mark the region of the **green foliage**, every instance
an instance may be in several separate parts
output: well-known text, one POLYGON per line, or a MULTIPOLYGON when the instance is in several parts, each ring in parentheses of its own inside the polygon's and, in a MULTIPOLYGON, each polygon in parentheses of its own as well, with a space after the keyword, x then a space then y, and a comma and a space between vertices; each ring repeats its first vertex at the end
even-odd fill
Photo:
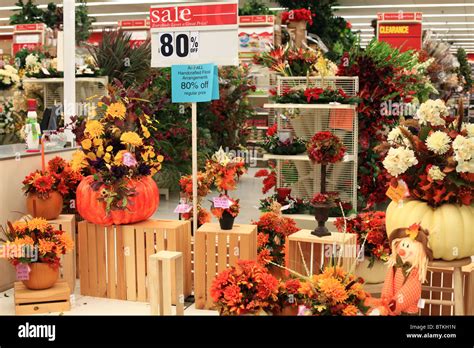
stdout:
POLYGON ((82 42, 87 40, 90 36, 92 28, 92 24, 97 20, 93 17, 88 17, 88 8, 85 0, 81 0, 80 5, 76 7, 75 17, 76 35, 76 41, 78 44, 82 42))
POLYGON ((97 46, 90 47, 89 50, 94 60, 96 65, 100 67, 104 75, 109 77, 109 80, 117 79, 121 81, 126 87, 143 83, 150 75, 150 68, 151 52, 150 39, 138 47, 131 47, 130 42, 131 34, 116 30, 110 31, 105 30, 103 33, 103 41, 97 46))
POLYGON ((10 25, 22 24, 39 23, 43 23, 43 11, 34 4, 32 0, 30 0, 25 4, 23 0, 19 0, 15 5, 21 8, 13 11, 17 12, 10 17, 10 25))
POLYGON ((460 64, 460 66, 458 69, 458 74, 459 76, 464 78, 465 82, 464 87, 464 91, 469 91, 472 87, 473 83, 473 79, 471 73, 471 68, 468 62, 467 57, 466 51, 462 48, 457 49, 457 58, 460 64))
POLYGON ((59 29, 61 26, 63 22, 63 17, 62 8, 58 8, 55 3, 50 2, 52 3, 48 3, 47 8, 44 12, 42 18, 42 22, 46 24, 47 27, 54 29, 59 29))
POLYGON ((274 14, 265 3, 260 0, 250 0, 246 2, 242 8, 239 8, 239 15, 241 16, 256 15, 270 15, 274 14))
POLYGON ((310 9, 312 13, 316 15, 313 20, 313 24, 308 28, 308 32, 318 35, 324 43, 328 46, 329 50, 327 57, 334 61, 340 58, 344 52, 349 51, 351 47, 355 45, 356 41, 356 37, 351 31, 347 21, 344 18, 335 16, 332 6, 338 5, 337 0, 277 0, 280 5, 289 9, 296 9, 305 8, 310 9))

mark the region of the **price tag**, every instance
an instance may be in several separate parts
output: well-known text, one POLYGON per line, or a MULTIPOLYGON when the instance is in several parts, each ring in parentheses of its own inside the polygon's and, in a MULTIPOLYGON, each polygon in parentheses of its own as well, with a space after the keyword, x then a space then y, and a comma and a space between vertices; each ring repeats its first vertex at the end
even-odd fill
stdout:
POLYGON ((214 207, 216 208, 229 209, 232 204, 232 202, 226 197, 214 197, 213 200, 214 207))
POLYGON ((17 280, 29 280, 29 278, 30 268, 28 264, 25 264, 21 263, 16 266, 16 276, 17 280))
POLYGON ((395 202, 397 203, 403 200, 404 198, 409 197, 409 192, 408 188, 406 184, 403 180, 399 180, 398 182, 398 186, 394 188, 391 184, 386 193, 387 196, 395 202))
POLYGON ((192 206, 188 204, 184 203, 181 203, 175 208, 174 213, 178 213, 181 214, 190 212, 192 210, 192 206))
POLYGON ((50 73, 46 68, 42 67, 41 69, 43 73, 43 74, 48 75, 50 75, 50 73))
POLYGON ((154 35, 157 43, 159 59, 169 59, 182 58, 195 59, 199 57, 199 32, 165 32, 154 35))

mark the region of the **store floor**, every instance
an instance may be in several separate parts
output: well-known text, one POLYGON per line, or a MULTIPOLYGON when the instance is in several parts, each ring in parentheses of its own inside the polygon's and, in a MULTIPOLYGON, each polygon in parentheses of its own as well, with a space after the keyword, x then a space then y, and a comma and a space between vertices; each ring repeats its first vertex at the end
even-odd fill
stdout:
MULTIPOLYGON (((75 294, 71 296, 71 311, 62 313, 65 315, 150 315, 150 303, 125 301, 91 297, 80 295, 79 281, 77 281, 75 294)), ((230 193, 233 198, 240 198, 241 210, 239 216, 235 219, 237 223, 245 224, 257 219, 259 215, 258 207, 259 201, 263 196, 261 192, 262 184, 262 179, 253 177, 258 168, 250 168, 248 173, 240 179, 237 190, 230 193)), ((153 217, 159 219, 176 219, 179 217, 173 212, 179 200, 179 193, 174 193, 170 195, 168 202, 162 195, 159 208, 157 212, 153 217)), ((4 292, 0 293, 0 315, 15 315, 13 288, 4 292)), ((217 311, 199 310, 195 309, 194 304, 185 303, 185 315, 218 315, 217 311)), ((209 195, 209 199, 217 195, 217 192, 213 192, 209 195)), ((204 206, 210 208, 210 202, 205 201, 204 206)), ((60 313, 50 313, 50 315, 60 315, 60 313)))

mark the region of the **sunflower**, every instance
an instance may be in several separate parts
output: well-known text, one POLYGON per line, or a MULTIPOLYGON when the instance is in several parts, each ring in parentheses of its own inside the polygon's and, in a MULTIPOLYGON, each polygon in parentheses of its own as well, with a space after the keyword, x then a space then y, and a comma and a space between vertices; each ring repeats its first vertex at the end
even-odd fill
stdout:
POLYGON ((120 139, 123 144, 134 146, 141 146, 143 145, 143 141, 142 139, 137 133, 133 132, 126 132, 121 135, 120 139))
POLYGON ((125 117, 126 110, 126 106, 120 101, 117 102, 113 103, 111 103, 107 108, 107 115, 111 116, 113 118, 124 119, 125 117))
POLYGON ((42 218, 33 218, 27 222, 28 228, 31 231, 35 230, 35 229, 40 231, 41 232, 45 232, 49 225, 46 219, 42 218))
POLYGON ((97 138, 104 134, 104 128, 100 121, 96 120, 88 120, 86 124, 85 130, 84 132, 93 138, 97 138))

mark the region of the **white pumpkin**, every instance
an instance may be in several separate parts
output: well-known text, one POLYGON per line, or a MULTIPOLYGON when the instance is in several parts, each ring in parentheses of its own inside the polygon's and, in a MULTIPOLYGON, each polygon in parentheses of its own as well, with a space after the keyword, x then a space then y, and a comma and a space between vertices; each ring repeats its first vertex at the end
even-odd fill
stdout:
POLYGON ((386 229, 388 235, 397 228, 405 228, 414 223, 420 223, 422 227, 429 231, 429 245, 433 252, 434 258, 449 261, 474 255, 474 206, 462 206, 451 204, 444 204, 437 208, 430 207, 427 203, 416 200, 409 200, 399 204, 392 202, 389 205, 386 212, 386 229))

